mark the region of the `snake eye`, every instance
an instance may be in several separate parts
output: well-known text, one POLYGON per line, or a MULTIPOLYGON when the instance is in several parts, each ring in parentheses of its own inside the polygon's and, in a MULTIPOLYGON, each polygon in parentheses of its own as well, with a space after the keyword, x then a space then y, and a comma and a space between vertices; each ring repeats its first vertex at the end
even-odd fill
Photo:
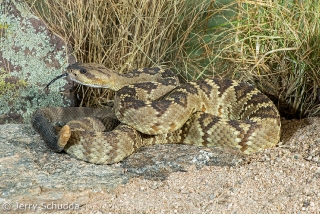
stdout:
POLYGON ((84 74, 88 71, 85 69, 80 69, 80 73, 83 74, 84 74))

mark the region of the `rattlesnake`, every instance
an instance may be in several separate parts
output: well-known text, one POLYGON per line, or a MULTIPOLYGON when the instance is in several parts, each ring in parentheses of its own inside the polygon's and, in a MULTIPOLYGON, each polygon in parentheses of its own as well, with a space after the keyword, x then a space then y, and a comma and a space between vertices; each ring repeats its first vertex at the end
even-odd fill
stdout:
POLYGON ((67 73, 61 76, 68 75, 70 79, 81 84, 93 87, 108 88, 116 91, 113 108, 49 108, 37 109, 32 118, 32 125, 40 134, 49 147, 56 151, 64 151, 82 160, 99 164, 109 164, 119 162, 143 146, 158 144, 175 143, 180 143, 198 146, 217 146, 234 148, 245 154, 254 152, 274 146, 278 143, 280 136, 280 117, 276 107, 268 97, 252 86, 248 84, 227 79, 212 78, 195 81, 180 85, 178 78, 174 76, 173 71, 156 68, 147 68, 134 70, 126 74, 121 75, 98 64, 90 63, 77 63, 67 67, 67 73))

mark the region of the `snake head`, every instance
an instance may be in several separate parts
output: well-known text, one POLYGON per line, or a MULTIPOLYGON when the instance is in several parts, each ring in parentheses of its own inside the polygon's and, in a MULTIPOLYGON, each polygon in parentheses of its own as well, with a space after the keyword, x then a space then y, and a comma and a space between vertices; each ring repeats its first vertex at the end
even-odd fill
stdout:
POLYGON ((71 65, 67 67, 67 73, 70 79, 71 80, 80 84, 83 85, 96 88, 108 88, 113 90, 117 90, 118 89, 114 87, 115 79, 116 79, 118 74, 112 70, 109 69, 100 64, 92 63, 81 63, 77 62, 77 63, 71 65))

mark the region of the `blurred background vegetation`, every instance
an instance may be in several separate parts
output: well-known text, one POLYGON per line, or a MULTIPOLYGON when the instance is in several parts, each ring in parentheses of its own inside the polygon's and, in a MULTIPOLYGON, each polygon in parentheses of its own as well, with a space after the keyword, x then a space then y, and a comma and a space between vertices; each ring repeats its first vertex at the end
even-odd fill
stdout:
MULTIPOLYGON (((278 107, 283 117, 290 118, 300 118, 308 116, 315 116, 320 114, 320 36, 319 32, 320 22, 320 1, 315 0, 176 0, 139 1, 135 0, 77 0, 73 1, 65 0, 50 1, 42 0, 27 0, 29 5, 47 24, 50 29, 64 38, 71 44, 78 61, 102 63, 107 67, 122 73, 136 68, 153 66, 168 67, 180 74, 186 81, 209 77, 226 77, 243 81, 253 84, 270 97, 278 107)), ((105 89, 91 89, 80 86, 79 91, 83 99, 82 106, 104 106, 113 94, 105 89)))

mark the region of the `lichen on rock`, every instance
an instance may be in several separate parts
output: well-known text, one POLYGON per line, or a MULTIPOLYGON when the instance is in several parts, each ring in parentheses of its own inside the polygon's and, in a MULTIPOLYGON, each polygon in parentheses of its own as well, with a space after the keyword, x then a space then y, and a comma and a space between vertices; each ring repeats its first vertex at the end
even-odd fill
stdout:
POLYGON ((13 1, 3 1, 0 5, 0 46, 1 50, 0 55, 0 123, 15 122, 29 122, 30 117, 34 110, 40 107, 57 106, 69 106, 72 104, 71 95, 60 92, 66 90, 72 86, 66 80, 62 80, 55 83, 50 89, 50 93, 43 90, 44 86, 52 79, 56 76, 61 74, 69 63, 74 63, 75 59, 72 55, 68 55, 68 45, 58 36, 49 31, 43 21, 31 13, 26 4, 22 1, 15 0, 13 1))

